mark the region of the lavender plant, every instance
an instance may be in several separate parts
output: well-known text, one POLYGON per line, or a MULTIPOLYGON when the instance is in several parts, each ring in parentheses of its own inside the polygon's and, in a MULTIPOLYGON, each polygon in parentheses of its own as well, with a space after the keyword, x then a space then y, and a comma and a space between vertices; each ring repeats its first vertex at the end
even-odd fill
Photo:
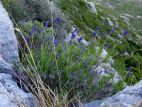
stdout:
MULTIPOLYGON (((116 67, 115 68, 121 75, 124 80, 129 84, 135 83, 139 79, 142 74, 140 71, 141 69, 141 65, 139 62, 139 55, 135 56, 131 55, 132 56, 123 56, 124 52, 128 50, 128 54, 133 54, 131 49, 137 49, 133 45, 133 42, 127 38, 131 33, 127 27, 121 23, 123 29, 121 33, 119 28, 112 28, 105 24, 101 22, 100 16, 96 16, 86 9, 86 4, 82 0, 74 1, 76 2, 69 1, 69 3, 63 1, 65 0, 61 0, 64 10, 68 12, 73 12, 69 10, 72 9, 69 4, 75 3, 71 6, 76 6, 76 4, 80 6, 79 10, 78 10, 77 14, 71 17, 72 21, 80 27, 81 31, 84 31, 87 36, 80 36, 78 39, 77 37, 81 33, 76 29, 72 32, 71 39, 67 42, 59 40, 66 35, 62 35, 62 23, 63 19, 60 17, 54 18, 51 12, 51 19, 41 22, 35 21, 27 22, 20 26, 24 35, 25 35, 25 39, 30 48, 31 54, 29 52, 25 52, 25 45, 22 45, 24 53, 25 54, 21 56, 21 60, 25 67, 31 72, 29 74, 36 78, 37 72, 34 71, 37 70, 43 81, 46 87, 48 84, 51 88, 53 90, 59 94, 60 98, 63 98, 66 93, 68 94, 66 96, 70 103, 75 103, 77 98, 78 99, 85 102, 90 101, 96 99, 105 97, 105 95, 101 93, 107 90, 105 87, 107 82, 113 78, 113 74, 107 77, 104 76, 97 85, 94 85, 93 80, 93 75, 89 70, 95 65, 99 65, 97 64, 101 62, 97 59, 99 58, 104 48, 108 51, 108 54, 103 62, 107 62, 110 56, 115 60, 116 67), (83 46, 82 41, 86 38, 91 43, 89 47, 83 46), (122 34, 122 38, 116 38, 118 31, 122 34), (87 30, 86 26, 95 30, 93 31, 87 30), (128 70, 126 69, 132 66, 132 70, 128 70), (84 13, 81 16, 82 19, 80 19, 80 13, 84 13), (96 47, 99 47, 97 53, 96 51, 96 47), (73 41, 77 38, 77 42, 77 43, 73 41), (130 47, 129 43, 132 44, 130 47), (30 62, 30 67, 28 65, 30 62), (32 59, 31 57, 32 53, 32 59)), ((121 80, 114 88, 114 93, 123 88, 122 82, 121 80)))

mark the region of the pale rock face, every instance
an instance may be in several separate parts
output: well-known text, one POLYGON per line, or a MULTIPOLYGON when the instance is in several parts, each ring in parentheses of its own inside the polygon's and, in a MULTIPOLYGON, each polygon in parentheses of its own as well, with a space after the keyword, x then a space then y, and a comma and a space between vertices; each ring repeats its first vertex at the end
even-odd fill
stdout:
POLYGON ((112 84, 115 84, 119 82, 119 81, 123 79, 121 77, 114 68, 112 68, 112 66, 108 63, 101 63, 99 64, 94 66, 91 72, 95 74, 94 81, 94 82, 98 81, 102 78, 104 77, 102 76, 108 76, 113 74, 114 75, 112 80, 108 81, 112 84), (95 78, 96 77, 98 78, 95 78))
POLYGON ((141 19, 142 19, 142 16, 136 16, 136 18, 141 19))
POLYGON ((13 70, 14 64, 18 64, 19 60, 18 48, 17 41, 14 31, 14 28, 12 23, 6 11, 3 7, 1 1, 0 3, 0 72, 3 73, 8 73, 12 75, 12 76, 16 76, 14 71, 13 70))
POLYGON ((89 103, 84 105, 84 107, 142 107, 142 80, 133 86, 128 86, 123 90, 120 92, 116 94, 111 97, 105 98, 105 99, 92 102, 89 103))
POLYGON ((96 3, 91 2, 87 2, 87 3, 91 9, 95 14, 97 14, 97 10, 95 4, 96 3))
POLYGON ((18 87, 16 82, 13 81, 11 75, 2 73, 0 73, 0 107, 38 107, 36 101, 35 103, 35 99, 33 95, 29 93, 27 93, 22 90, 18 87))
POLYGON ((13 65, 7 62, 0 56, 0 73, 6 73, 10 74, 15 77, 17 77, 17 76, 14 70, 13 69, 13 65))
POLYGON ((14 29, 13 25, 6 11, 3 7, 1 1, 0 3, 0 55, 6 62, 11 63, 11 64, 19 61, 18 49, 16 35, 15 37, 14 29))
POLYGON ((113 26, 114 25, 112 21, 108 18, 107 17, 107 21, 109 26, 113 26))
MULTIPOLYGON (((100 49, 99 47, 96 47, 96 57, 98 58, 98 62, 102 62, 106 59, 108 52, 104 49, 101 50, 101 53, 99 53, 100 49)), ((110 56, 107 62, 111 65, 114 65, 114 62, 111 56, 110 56)))
POLYGON ((12 77, 17 77, 17 75, 15 72, 14 67, 15 69, 15 64, 18 65, 19 63, 18 46, 16 37, 14 32, 14 28, 12 23, 6 11, 3 7, 1 1, 0 3, 0 107, 38 107, 35 99, 33 95, 29 93, 24 92, 24 91, 17 86, 17 83, 12 80, 12 77))

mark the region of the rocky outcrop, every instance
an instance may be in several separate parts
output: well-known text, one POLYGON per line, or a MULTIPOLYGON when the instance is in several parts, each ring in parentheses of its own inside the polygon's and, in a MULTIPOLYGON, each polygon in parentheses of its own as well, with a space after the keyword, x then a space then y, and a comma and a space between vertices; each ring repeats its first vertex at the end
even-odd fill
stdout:
POLYGON ((107 22, 109 26, 113 27, 114 24, 113 23, 110 19, 111 18, 106 18, 107 22))
POLYGON ((7 73, 14 75, 16 74, 13 71, 13 67, 15 63, 16 65, 19 61, 18 49, 17 40, 14 32, 14 28, 12 23, 6 11, 3 7, 1 1, 0 4, 0 72, 7 73))
POLYGON ((88 6, 92 11, 94 13, 97 15, 97 11, 95 3, 92 2, 88 2, 88 0, 84 0, 88 5, 88 6))
POLYGON ((18 49, 16 36, 15 36, 14 32, 14 28, 12 23, 6 11, 3 7, 1 1, 0 4, 0 56, 8 63, 14 63, 18 61, 19 61, 18 49))
POLYGON ((127 86, 125 89, 111 97, 107 98, 103 100, 97 101, 92 102, 85 105, 83 106, 86 107, 142 107, 142 79, 140 82, 133 86, 127 86))
POLYGON ((109 81, 111 84, 115 84, 119 82, 119 81, 123 79, 121 77, 114 68, 112 68, 112 66, 108 63, 101 63, 97 65, 96 65, 93 67, 91 72, 95 75, 94 80, 95 83, 105 76, 108 76, 113 75, 113 79, 109 81))
POLYGON ((13 75, 15 77, 17 76, 14 69, 15 68, 15 64, 18 65, 19 65, 19 60, 18 49, 17 40, 14 32, 14 28, 12 23, 6 11, 3 7, 1 1, 0 4, 0 107, 37 107, 36 101, 33 95, 29 93, 24 92, 23 90, 18 87, 17 83, 12 80, 13 75))
MULTIPOLYGON (((102 51, 100 47, 96 47, 96 57, 99 63, 100 62, 104 62, 102 61, 106 60, 108 53, 105 49, 102 49, 102 51), (100 51, 101 50, 101 53, 99 53, 100 51)), ((110 65, 114 65, 114 61, 111 56, 110 56, 107 61, 110 65)))
POLYGON ((0 107, 37 107, 37 104, 36 103, 33 95, 29 93, 27 93, 22 90, 18 87, 16 82, 13 81, 11 75, 2 73, 0 73, 0 107))

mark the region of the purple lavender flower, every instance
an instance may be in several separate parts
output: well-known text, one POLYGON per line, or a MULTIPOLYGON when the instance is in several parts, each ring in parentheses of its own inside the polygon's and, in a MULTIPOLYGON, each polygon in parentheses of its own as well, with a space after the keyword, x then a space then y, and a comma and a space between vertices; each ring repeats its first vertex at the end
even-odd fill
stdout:
POLYGON ((32 26, 31 31, 31 35, 33 36, 34 35, 36 30, 35 26, 32 26))
POLYGON ((99 36, 102 38, 105 36, 106 32, 104 32, 99 36))
POLYGON ((55 38, 54 41, 54 46, 58 47, 56 46, 58 46, 58 42, 55 38))
POLYGON ((128 35, 129 31, 128 30, 124 30, 123 35, 126 36, 128 35))
POLYGON ((83 39, 83 37, 80 37, 76 40, 80 43, 83 39))
POLYGON ((94 31, 92 34, 95 38, 97 34, 98 33, 94 31))
POLYGON ((111 48, 111 44, 109 44, 105 46, 106 49, 110 49, 111 48))
POLYGON ((74 79, 75 79, 76 76, 74 72, 72 72, 71 74, 70 72, 70 77, 74 79))
POLYGON ((131 75, 131 73, 129 71, 128 74, 127 73, 126 78, 130 77, 131 75))
POLYGON ((113 27, 110 32, 110 35, 113 35, 111 34, 115 32, 115 29, 113 27))
POLYGON ((45 23, 45 27, 48 27, 49 23, 49 21, 46 21, 45 23))
POLYGON ((58 23, 62 21, 61 17, 59 16, 55 19, 55 23, 58 23))
POLYGON ((76 33, 73 33, 71 37, 71 39, 74 39, 76 37, 76 33))
POLYGON ((72 40, 70 40, 69 42, 70 46, 72 44, 72 40))
POLYGON ((127 70, 130 72, 132 72, 132 67, 129 67, 127 70))

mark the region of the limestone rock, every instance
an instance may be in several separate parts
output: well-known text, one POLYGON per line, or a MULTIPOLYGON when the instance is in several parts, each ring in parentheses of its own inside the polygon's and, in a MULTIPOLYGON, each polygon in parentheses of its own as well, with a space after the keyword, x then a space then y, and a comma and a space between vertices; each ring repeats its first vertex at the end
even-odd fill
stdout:
POLYGON ((17 40, 14 32, 14 28, 12 23, 6 11, 3 7, 1 1, 0 3, 0 55, 7 63, 11 63, 12 64, 19 61, 18 49, 17 40))
POLYGON ((127 86, 125 89, 111 97, 109 97, 103 100, 91 102, 87 104, 84 105, 84 107, 142 107, 142 80, 133 86, 127 86))
MULTIPOLYGON (((104 49, 101 50, 101 53, 99 53, 100 49, 100 47, 96 47, 96 55, 98 62, 102 62, 106 59, 108 52, 104 49)), ((112 65, 114 65, 114 61, 111 56, 109 57, 107 62, 112 65)))
POLYGON ((13 81, 11 75, 2 73, 0 73, 0 107, 38 107, 34 97, 32 94, 28 93, 25 92, 18 87, 16 82, 13 81))
POLYGON ((13 77, 17 77, 17 75, 13 69, 13 65, 7 62, 0 56, 0 73, 7 73, 12 75, 13 77))
POLYGON ((113 26, 114 25, 112 21, 108 18, 106 18, 107 20, 107 22, 109 26, 113 26))
POLYGON ((122 79, 115 69, 113 68, 112 67, 109 63, 101 63, 99 64, 94 66, 91 72, 95 74, 96 75, 98 76, 95 76, 94 81, 94 82, 98 81, 104 76, 113 75, 113 80, 108 82, 111 82, 113 84, 118 83, 121 79, 122 81, 122 79))
POLYGON ((95 14, 97 14, 97 10, 95 4, 96 3, 91 2, 87 2, 87 3, 91 9, 95 14))

